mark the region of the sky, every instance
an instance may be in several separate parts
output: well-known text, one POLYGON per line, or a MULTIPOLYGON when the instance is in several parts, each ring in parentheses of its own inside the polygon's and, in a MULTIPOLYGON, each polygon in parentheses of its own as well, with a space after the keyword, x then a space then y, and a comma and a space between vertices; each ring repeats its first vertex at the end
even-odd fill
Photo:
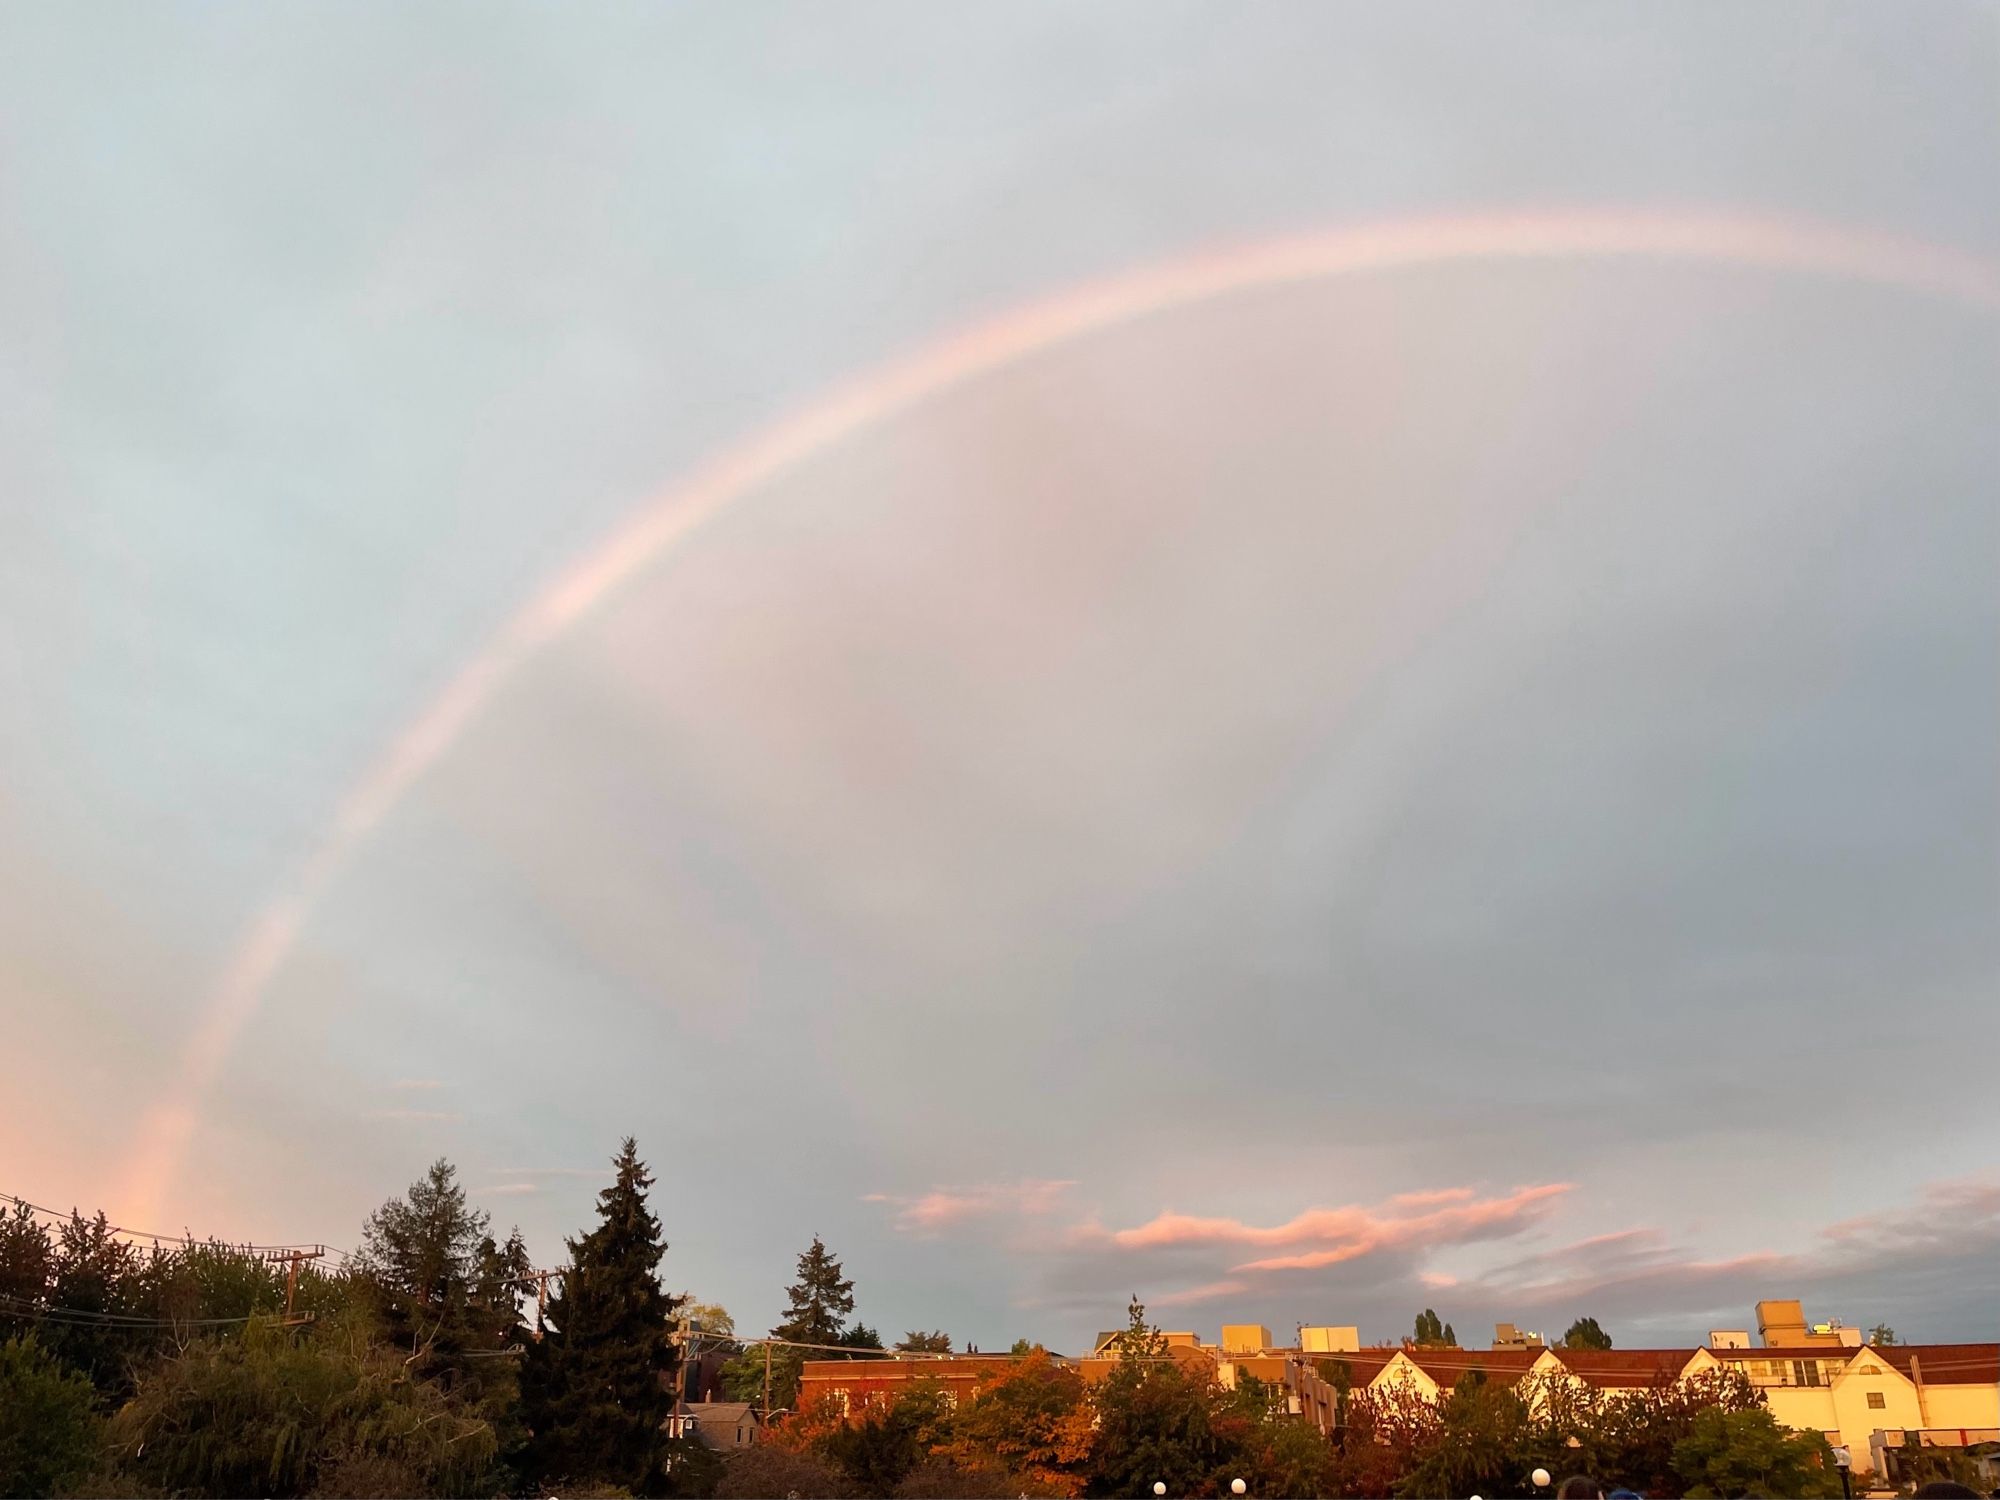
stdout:
POLYGON ((762 1328, 815 1233, 843 1258, 871 1326, 1075 1347, 1139 1295, 1167 1326, 1346 1324, 1391 1339, 1427 1304, 1466 1330, 1595 1316, 1627 1347, 1744 1326, 1758 1297, 1928 1340, 2000 1337, 2000 1126, 1989 1103, 2000 1024, 2000 421, 2000 271, 2000 35, 1982 7, 1759 9, 1474 6, 211 6, 101 14, 53 4, 0 12, 0 987, 10 1063, 0 1101, 0 1191, 164 1231, 353 1246, 366 1213, 447 1155, 481 1205, 554 1264, 628 1133, 655 1170, 669 1281, 762 1328), (1874 275, 1708 253, 1461 255, 1240 282, 1054 334, 873 407, 837 404, 1033 308, 1271 244, 1576 222, 1779 224, 1792 247, 1898 244, 1874 275), (739 484, 700 487, 740 455, 782 452, 739 484))

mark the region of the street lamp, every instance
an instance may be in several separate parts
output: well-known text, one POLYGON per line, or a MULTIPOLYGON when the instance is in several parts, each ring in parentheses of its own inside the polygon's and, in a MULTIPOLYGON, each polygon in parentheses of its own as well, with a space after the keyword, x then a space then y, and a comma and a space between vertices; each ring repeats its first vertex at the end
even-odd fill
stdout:
POLYGON ((1167 1487, 1164 1481, 1156 1481, 1152 1487, 1152 1491, 1155 1496, 1165 1496, 1167 1487))
POLYGON ((1538 1489, 1545 1488, 1550 1484, 1551 1476, 1548 1470, 1538 1466, 1530 1476, 1533 1486, 1538 1489))
POLYGON ((1246 1481, 1239 1477, 1232 1480, 1230 1488, 1233 1495, 1240 1496, 1244 1495, 1247 1490, 1246 1481))

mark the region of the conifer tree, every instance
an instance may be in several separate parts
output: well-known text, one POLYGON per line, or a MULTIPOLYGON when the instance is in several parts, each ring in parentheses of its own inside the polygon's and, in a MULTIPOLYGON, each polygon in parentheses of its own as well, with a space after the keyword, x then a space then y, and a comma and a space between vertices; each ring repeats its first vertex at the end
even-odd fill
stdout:
POLYGON ((845 1320, 854 1310, 853 1281, 843 1276, 841 1262, 829 1253, 816 1234, 809 1249, 798 1257, 798 1281, 786 1291, 790 1305, 787 1318, 771 1331, 774 1337, 805 1344, 834 1345, 844 1342, 845 1320))
POLYGON ((515 1318, 496 1316, 490 1289, 477 1284, 494 1263, 487 1258, 489 1215, 470 1206, 452 1163, 440 1157, 403 1198, 390 1199, 366 1221, 358 1266, 375 1290, 389 1339, 412 1357, 415 1372, 442 1379, 475 1400, 499 1372, 489 1367, 502 1362, 483 1358, 506 1346, 515 1318))
POLYGON ((676 1351, 668 1336, 678 1299, 662 1291, 657 1269, 667 1247, 645 1197, 653 1181, 629 1137, 615 1159, 616 1181, 599 1194, 598 1224, 580 1240, 569 1240, 570 1263, 549 1306, 547 1335, 533 1347, 523 1381, 531 1437, 530 1465, 540 1478, 613 1483, 640 1495, 665 1493, 669 1483, 665 1470, 670 1450, 661 1426, 673 1410, 676 1351))

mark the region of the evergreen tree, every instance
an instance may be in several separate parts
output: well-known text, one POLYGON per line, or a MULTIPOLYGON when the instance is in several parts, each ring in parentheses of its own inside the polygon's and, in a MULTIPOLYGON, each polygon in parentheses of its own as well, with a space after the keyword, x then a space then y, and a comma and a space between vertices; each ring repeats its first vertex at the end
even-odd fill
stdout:
POLYGON ((408 1352, 417 1371, 439 1378, 477 1400, 488 1385, 506 1385, 505 1373, 491 1368, 506 1361, 485 1358, 509 1344, 517 1319, 502 1290, 486 1284, 502 1263, 488 1233, 489 1215, 470 1206, 452 1163, 440 1157, 403 1198, 390 1199, 366 1221, 358 1266, 375 1291, 388 1338, 408 1352))
POLYGON ((772 1336, 798 1343, 824 1345, 843 1343, 846 1318, 854 1311, 853 1280, 843 1277, 841 1262, 829 1253, 816 1234, 809 1249, 797 1258, 798 1281, 786 1290, 790 1306, 787 1318, 771 1331, 772 1336))
POLYGON ((895 1347, 899 1351, 909 1352, 952 1353, 953 1341, 947 1333, 939 1330, 927 1333, 912 1331, 895 1347))
POLYGON ((1436 1346, 1446 1342, 1444 1326, 1434 1310, 1426 1307, 1415 1320, 1413 1343, 1421 1347, 1436 1346))
POLYGON ((599 1194, 598 1224, 580 1240, 569 1240, 570 1263, 548 1309, 549 1330, 533 1348, 524 1377, 532 1469, 542 1478, 615 1483, 639 1495, 666 1493, 670 1446, 661 1429, 673 1408, 677 1352, 669 1337, 678 1299, 662 1290, 657 1271, 667 1246, 645 1196, 654 1181, 637 1155, 635 1140, 627 1138, 615 1160, 616 1180, 599 1194))

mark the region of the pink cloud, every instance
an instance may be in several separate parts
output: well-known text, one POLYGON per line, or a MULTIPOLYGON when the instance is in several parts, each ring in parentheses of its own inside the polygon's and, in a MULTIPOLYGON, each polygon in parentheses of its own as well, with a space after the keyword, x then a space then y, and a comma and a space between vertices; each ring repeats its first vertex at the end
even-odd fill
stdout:
POLYGON ((867 1194, 862 1201, 897 1205, 895 1224, 900 1231, 932 1236, 966 1221, 1000 1215, 1021 1216, 1045 1216, 1056 1210, 1067 1191, 1077 1185, 1071 1180, 1025 1179, 1016 1182, 988 1184, 962 1188, 939 1188, 915 1197, 880 1193, 867 1194))
POLYGON ((1251 1284, 1247 1281, 1226 1279, 1207 1283, 1154 1297, 1154 1305, 1164 1307, 1188 1305, 1240 1294, 1250 1290, 1251 1284))
POLYGON ((1241 1272, 1315 1268, 1336 1264, 1382 1248, 1453 1242, 1516 1231, 1572 1189, 1569 1183, 1548 1183, 1521 1188, 1503 1197, 1478 1199, 1471 1188, 1456 1188, 1398 1195, 1382 1205, 1308 1209, 1280 1224, 1262 1227, 1231 1218, 1164 1213, 1141 1225, 1108 1233, 1109 1242, 1124 1249, 1153 1249, 1185 1245, 1220 1244, 1266 1247, 1315 1246, 1298 1254, 1251 1261, 1233 1268, 1241 1272))

